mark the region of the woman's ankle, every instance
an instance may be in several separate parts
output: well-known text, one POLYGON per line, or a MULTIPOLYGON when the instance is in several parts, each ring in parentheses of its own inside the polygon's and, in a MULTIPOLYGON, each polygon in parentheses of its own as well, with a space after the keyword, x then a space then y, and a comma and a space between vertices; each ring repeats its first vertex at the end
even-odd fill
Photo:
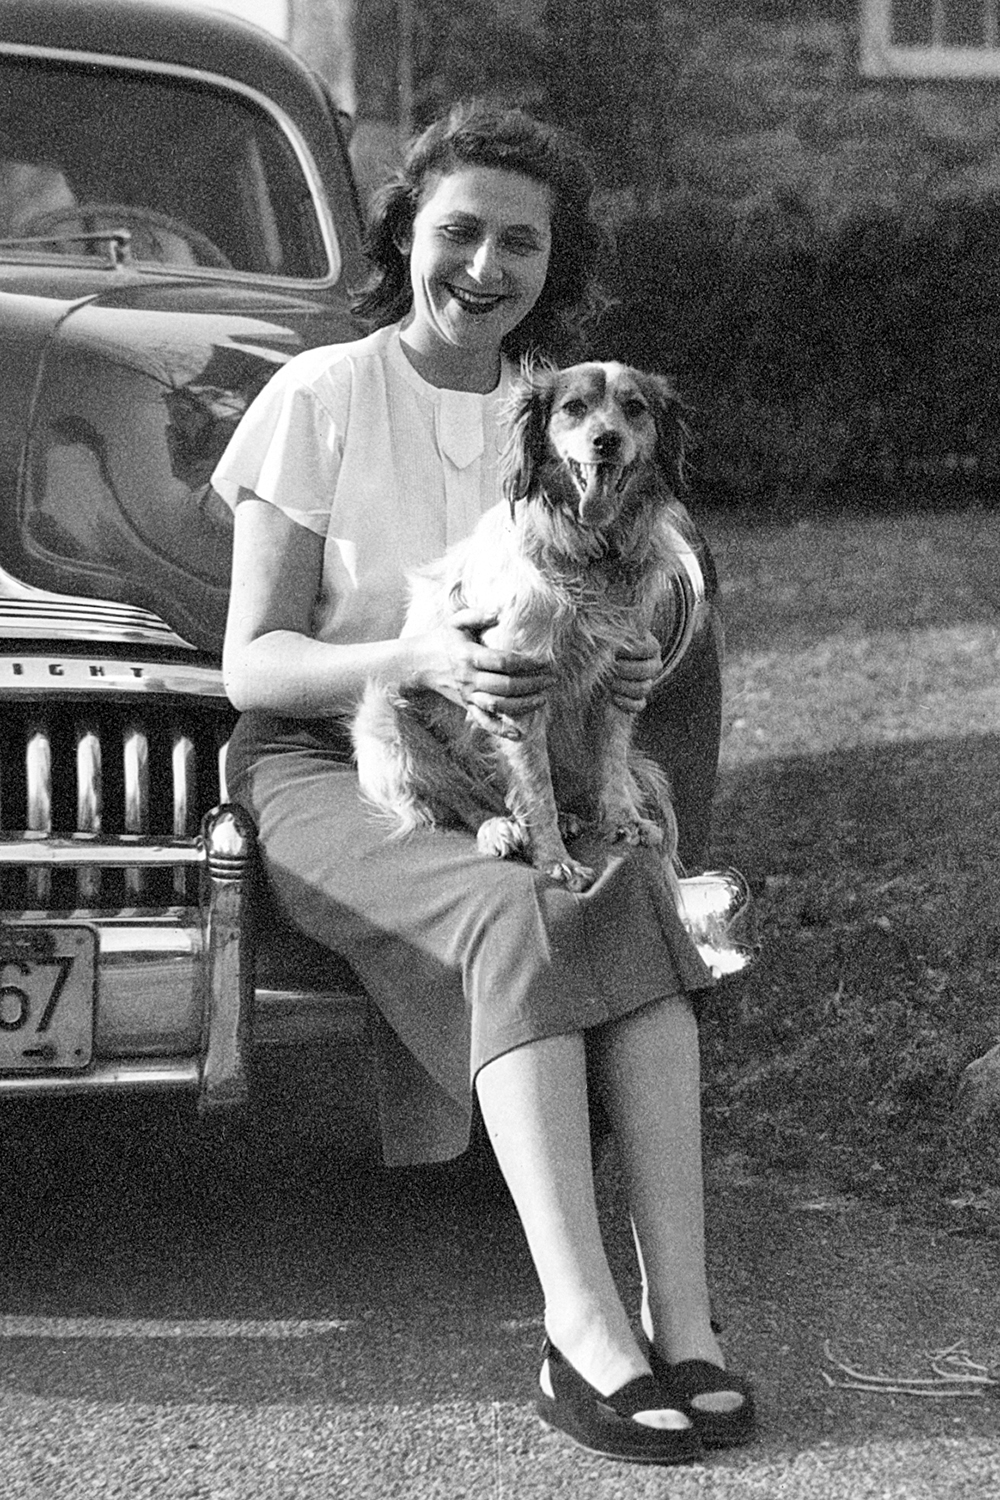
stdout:
POLYGON ((673 1364, 692 1359, 703 1360, 725 1369, 725 1358, 712 1324, 710 1313, 706 1310, 679 1317, 673 1312, 656 1317, 648 1304, 643 1304, 640 1318, 642 1329, 648 1341, 666 1361, 673 1364))
POLYGON ((624 1319, 620 1328, 611 1328, 602 1320, 563 1319, 547 1314, 545 1320, 546 1332, 552 1343, 580 1375, 602 1395, 610 1395, 632 1379, 650 1373, 649 1364, 624 1319))

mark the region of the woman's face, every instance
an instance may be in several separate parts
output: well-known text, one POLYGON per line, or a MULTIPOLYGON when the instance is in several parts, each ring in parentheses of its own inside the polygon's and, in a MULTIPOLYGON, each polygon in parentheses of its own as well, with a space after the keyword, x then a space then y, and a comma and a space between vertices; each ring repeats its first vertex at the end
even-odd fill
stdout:
POLYGON ((425 188, 408 241, 400 247, 409 254, 413 307, 406 331, 407 342, 423 356, 453 362, 456 356, 490 365, 494 380, 501 339, 521 322, 537 300, 545 284, 551 245, 551 194, 547 186, 521 174, 498 169, 469 166, 430 180, 425 188))

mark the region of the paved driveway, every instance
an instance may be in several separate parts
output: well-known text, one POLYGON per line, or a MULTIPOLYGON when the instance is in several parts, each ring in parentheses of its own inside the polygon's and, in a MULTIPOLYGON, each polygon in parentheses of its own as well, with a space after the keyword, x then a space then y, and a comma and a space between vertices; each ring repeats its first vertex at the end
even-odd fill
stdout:
MULTIPOLYGON (((206 1153, 195 1149, 169 1108, 158 1106, 104 1120, 91 1109, 18 1115, 0 1141, 5 1186, 0 1235, 0 1420, 4 1500, 146 1500, 347 1500, 503 1500, 766 1497, 770 1500, 913 1500, 1000 1496, 1000 1403, 992 1396, 943 1400, 833 1390, 824 1382, 825 1346, 845 1362, 892 1374, 927 1375, 926 1351, 960 1345, 981 1363, 1000 1357, 998 1241, 932 1230, 828 1193, 816 1183, 760 1184, 722 1166, 712 1174, 709 1196, 713 1275, 730 1358, 753 1375, 761 1397, 764 1433, 755 1446, 685 1470, 634 1469, 585 1456, 536 1421, 531 1405, 541 1336, 535 1283, 514 1217, 494 1177, 469 1166, 391 1175, 364 1161, 342 1169, 332 1140, 291 1115, 206 1153)), ((633 1278, 613 1172, 603 1182, 610 1249, 624 1279, 633 1278)))

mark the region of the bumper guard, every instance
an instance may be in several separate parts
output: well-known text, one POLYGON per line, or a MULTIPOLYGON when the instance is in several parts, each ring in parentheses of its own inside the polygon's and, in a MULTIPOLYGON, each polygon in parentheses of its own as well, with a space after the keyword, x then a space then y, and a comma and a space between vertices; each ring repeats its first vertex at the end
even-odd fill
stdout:
MULTIPOLYGON (((132 834, 112 838, 87 833, 59 837, 34 833, 0 836, 0 868, 150 868, 197 866, 200 871, 200 909, 182 914, 175 925, 183 929, 183 914, 190 918, 190 947, 193 948, 201 1001, 201 1038, 197 1056, 97 1058, 79 1073, 27 1072, 0 1076, 0 1097, 124 1090, 197 1089, 200 1108, 205 1111, 239 1105, 248 1096, 247 1062, 253 1027, 255 989, 251 923, 247 920, 248 882, 255 849, 255 830, 249 817, 240 807, 227 803, 207 813, 197 839, 156 839, 132 834)), ((87 911, 72 914, 81 921, 90 920, 87 911)), ((103 923, 98 914, 92 924, 100 931, 103 923)))

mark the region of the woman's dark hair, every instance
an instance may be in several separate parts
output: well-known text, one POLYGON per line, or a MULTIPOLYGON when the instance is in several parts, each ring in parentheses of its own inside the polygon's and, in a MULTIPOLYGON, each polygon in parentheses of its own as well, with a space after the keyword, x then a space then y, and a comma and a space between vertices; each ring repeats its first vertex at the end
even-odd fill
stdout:
POLYGON ((354 311, 374 329, 402 319, 412 305, 408 257, 398 247, 408 239, 428 181, 465 167, 485 167, 518 173, 547 186, 552 194, 551 251, 546 282, 536 304, 519 326, 504 338, 504 352, 514 360, 531 351, 559 358, 573 353, 582 325, 605 305, 597 283, 598 264, 605 246, 605 236, 592 214, 593 179, 582 152, 574 140, 558 128, 540 122, 526 112, 473 101, 456 106, 412 141, 400 171, 374 198, 364 247, 373 272, 354 300, 354 311))

